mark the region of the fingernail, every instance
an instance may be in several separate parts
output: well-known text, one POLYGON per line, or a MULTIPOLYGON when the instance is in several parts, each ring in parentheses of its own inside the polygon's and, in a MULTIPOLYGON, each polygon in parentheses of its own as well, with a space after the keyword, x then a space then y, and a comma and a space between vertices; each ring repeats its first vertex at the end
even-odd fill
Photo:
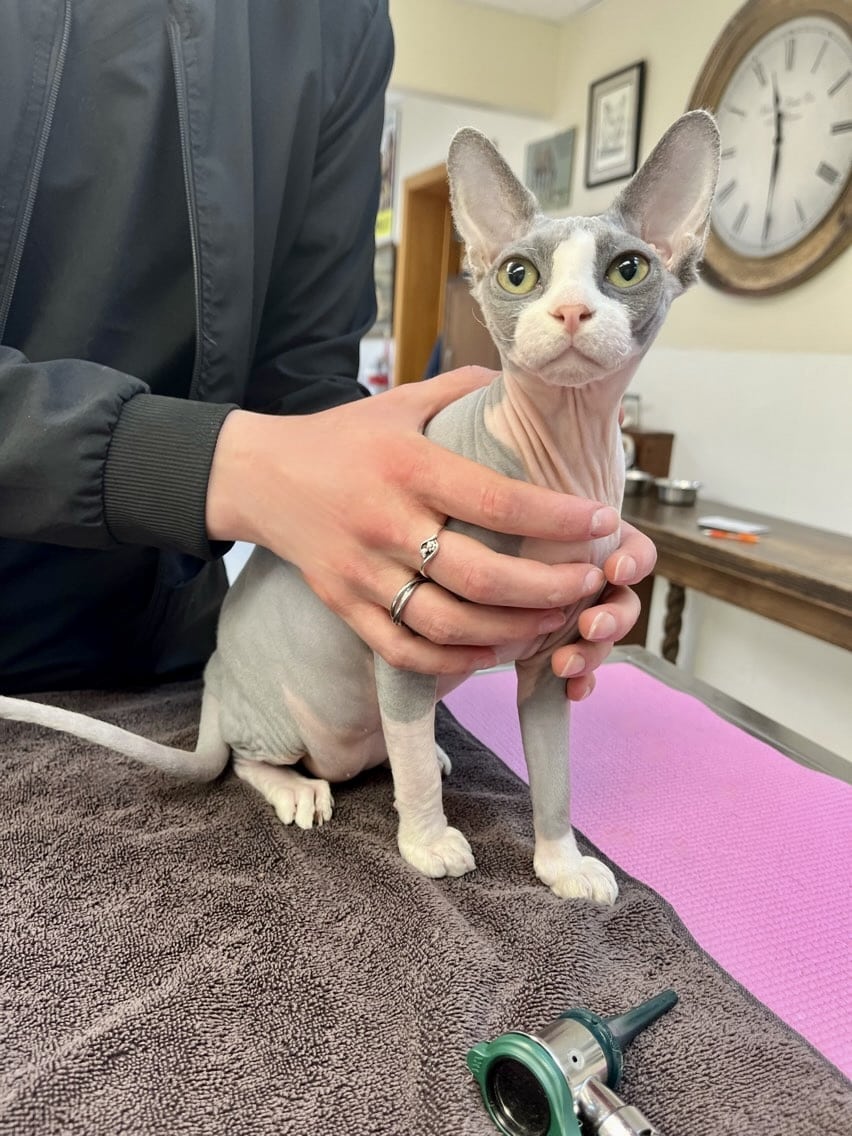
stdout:
POLYGON ((572 654, 560 673, 562 677, 567 678, 575 676, 581 673, 585 668, 585 659, 579 654, 572 654))
POLYGON ((620 584, 629 582, 633 580, 637 571, 637 565, 635 560, 630 555, 624 555, 617 561, 614 577, 614 582, 620 584))
POLYGON ((557 630, 565 625, 566 621, 564 613, 558 612, 550 615, 544 618, 539 625, 539 633, 546 633, 557 630))
POLYGON ((619 522, 619 515, 616 510, 610 507, 605 507, 593 514, 591 522, 591 532, 592 536, 598 536, 609 535, 614 532, 619 522))
POLYGON ((593 640, 603 640, 614 637, 616 630, 616 623, 614 617, 607 612, 601 612, 594 620, 592 624, 588 635, 588 639, 593 640))
POLYGON ((475 670, 486 670, 496 665, 497 661, 496 653, 490 652, 475 659, 473 664, 475 670))
POLYGON ((587 596, 595 594, 602 586, 604 582, 604 577, 602 571, 595 569, 589 572, 585 578, 583 585, 583 594, 587 596))

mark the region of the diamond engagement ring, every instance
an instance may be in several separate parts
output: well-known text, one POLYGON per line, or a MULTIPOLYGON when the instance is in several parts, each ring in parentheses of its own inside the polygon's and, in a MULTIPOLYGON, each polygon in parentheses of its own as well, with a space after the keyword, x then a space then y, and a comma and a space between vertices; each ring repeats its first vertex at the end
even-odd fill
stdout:
POLYGON ((427 564, 435 557, 439 550, 438 534, 439 536, 440 528, 434 535, 421 542, 419 549, 422 559, 419 574, 428 579, 428 574, 425 569, 427 564))
POLYGON ((389 610, 390 616, 394 625, 399 625, 402 621, 403 611, 411 596, 418 586, 428 581, 427 577, 418 573, 398 590, 391 603, 389 610))

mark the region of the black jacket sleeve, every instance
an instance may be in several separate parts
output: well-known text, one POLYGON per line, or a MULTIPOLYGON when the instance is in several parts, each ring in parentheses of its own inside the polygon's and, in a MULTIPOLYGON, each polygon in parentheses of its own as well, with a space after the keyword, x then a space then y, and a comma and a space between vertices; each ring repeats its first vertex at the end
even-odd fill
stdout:
MULTIPOLYGON (((386 0, 369 5, 369 18, 356 45, 335 42, 341 20, 335 20, 335 5, 327 4, 323 80, 328 93, 312 177, 309 202, 295 240, 276 248, 272 275, 261 322, 254 367, 247 390, 247 409, 288 414, 311 412, 362 397, 369 392, 357 384, 360 340, 375 322, 376 306, 373 267, 375 247, 374 235, 380 183, 380 147, 385 108, 385 93, 393 62, 393 39, 386 0)), ((287 231, 283 218, 280 231, 287 231)))
POLYGON ((122 542, 121 506, 124 495, 133 494, 136 510, 144 509, 152 519, 143 543, 208 558, 213 554, 204 529, 206 487, 218 431, 231 406, 198 403, 154 395, 141 380, 93 362, 69 359, 32 363, 15 349, 0 346, 0 536, 10 539, 46 542, 86 548, 106 548, 122 542), (126 452, 118 442, 126 432, 137 435, 133 467, 125 470, 126 452), (170 454, 165 467, 160 457, 170 454))

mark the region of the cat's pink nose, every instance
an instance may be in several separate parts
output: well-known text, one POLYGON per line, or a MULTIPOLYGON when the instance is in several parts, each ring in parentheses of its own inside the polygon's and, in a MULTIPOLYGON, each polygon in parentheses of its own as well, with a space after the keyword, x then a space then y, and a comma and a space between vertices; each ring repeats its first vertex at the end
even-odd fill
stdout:
POLYGON ((556 319, 562 322, 567 333, 572 336, 576 334, 582 322, 591 318, 594 313, 584 304, 562 304, 553 309, 550 314, 556 319))

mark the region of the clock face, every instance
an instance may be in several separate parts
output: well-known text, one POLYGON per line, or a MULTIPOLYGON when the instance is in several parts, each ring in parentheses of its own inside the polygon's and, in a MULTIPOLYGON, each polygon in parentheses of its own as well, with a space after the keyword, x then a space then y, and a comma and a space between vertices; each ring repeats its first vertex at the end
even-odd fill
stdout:
POLYGON ((716 112, 722 139, 721 169, 712 215, 712 229, 721 242, 737 254, 752 259, 772 258, 794 247, 821 224, 845 190, 852 165, 852 40, 842 25, 824 16, 810 15, 785 21, 757 41, 745 54, 721 93, 716 112))

